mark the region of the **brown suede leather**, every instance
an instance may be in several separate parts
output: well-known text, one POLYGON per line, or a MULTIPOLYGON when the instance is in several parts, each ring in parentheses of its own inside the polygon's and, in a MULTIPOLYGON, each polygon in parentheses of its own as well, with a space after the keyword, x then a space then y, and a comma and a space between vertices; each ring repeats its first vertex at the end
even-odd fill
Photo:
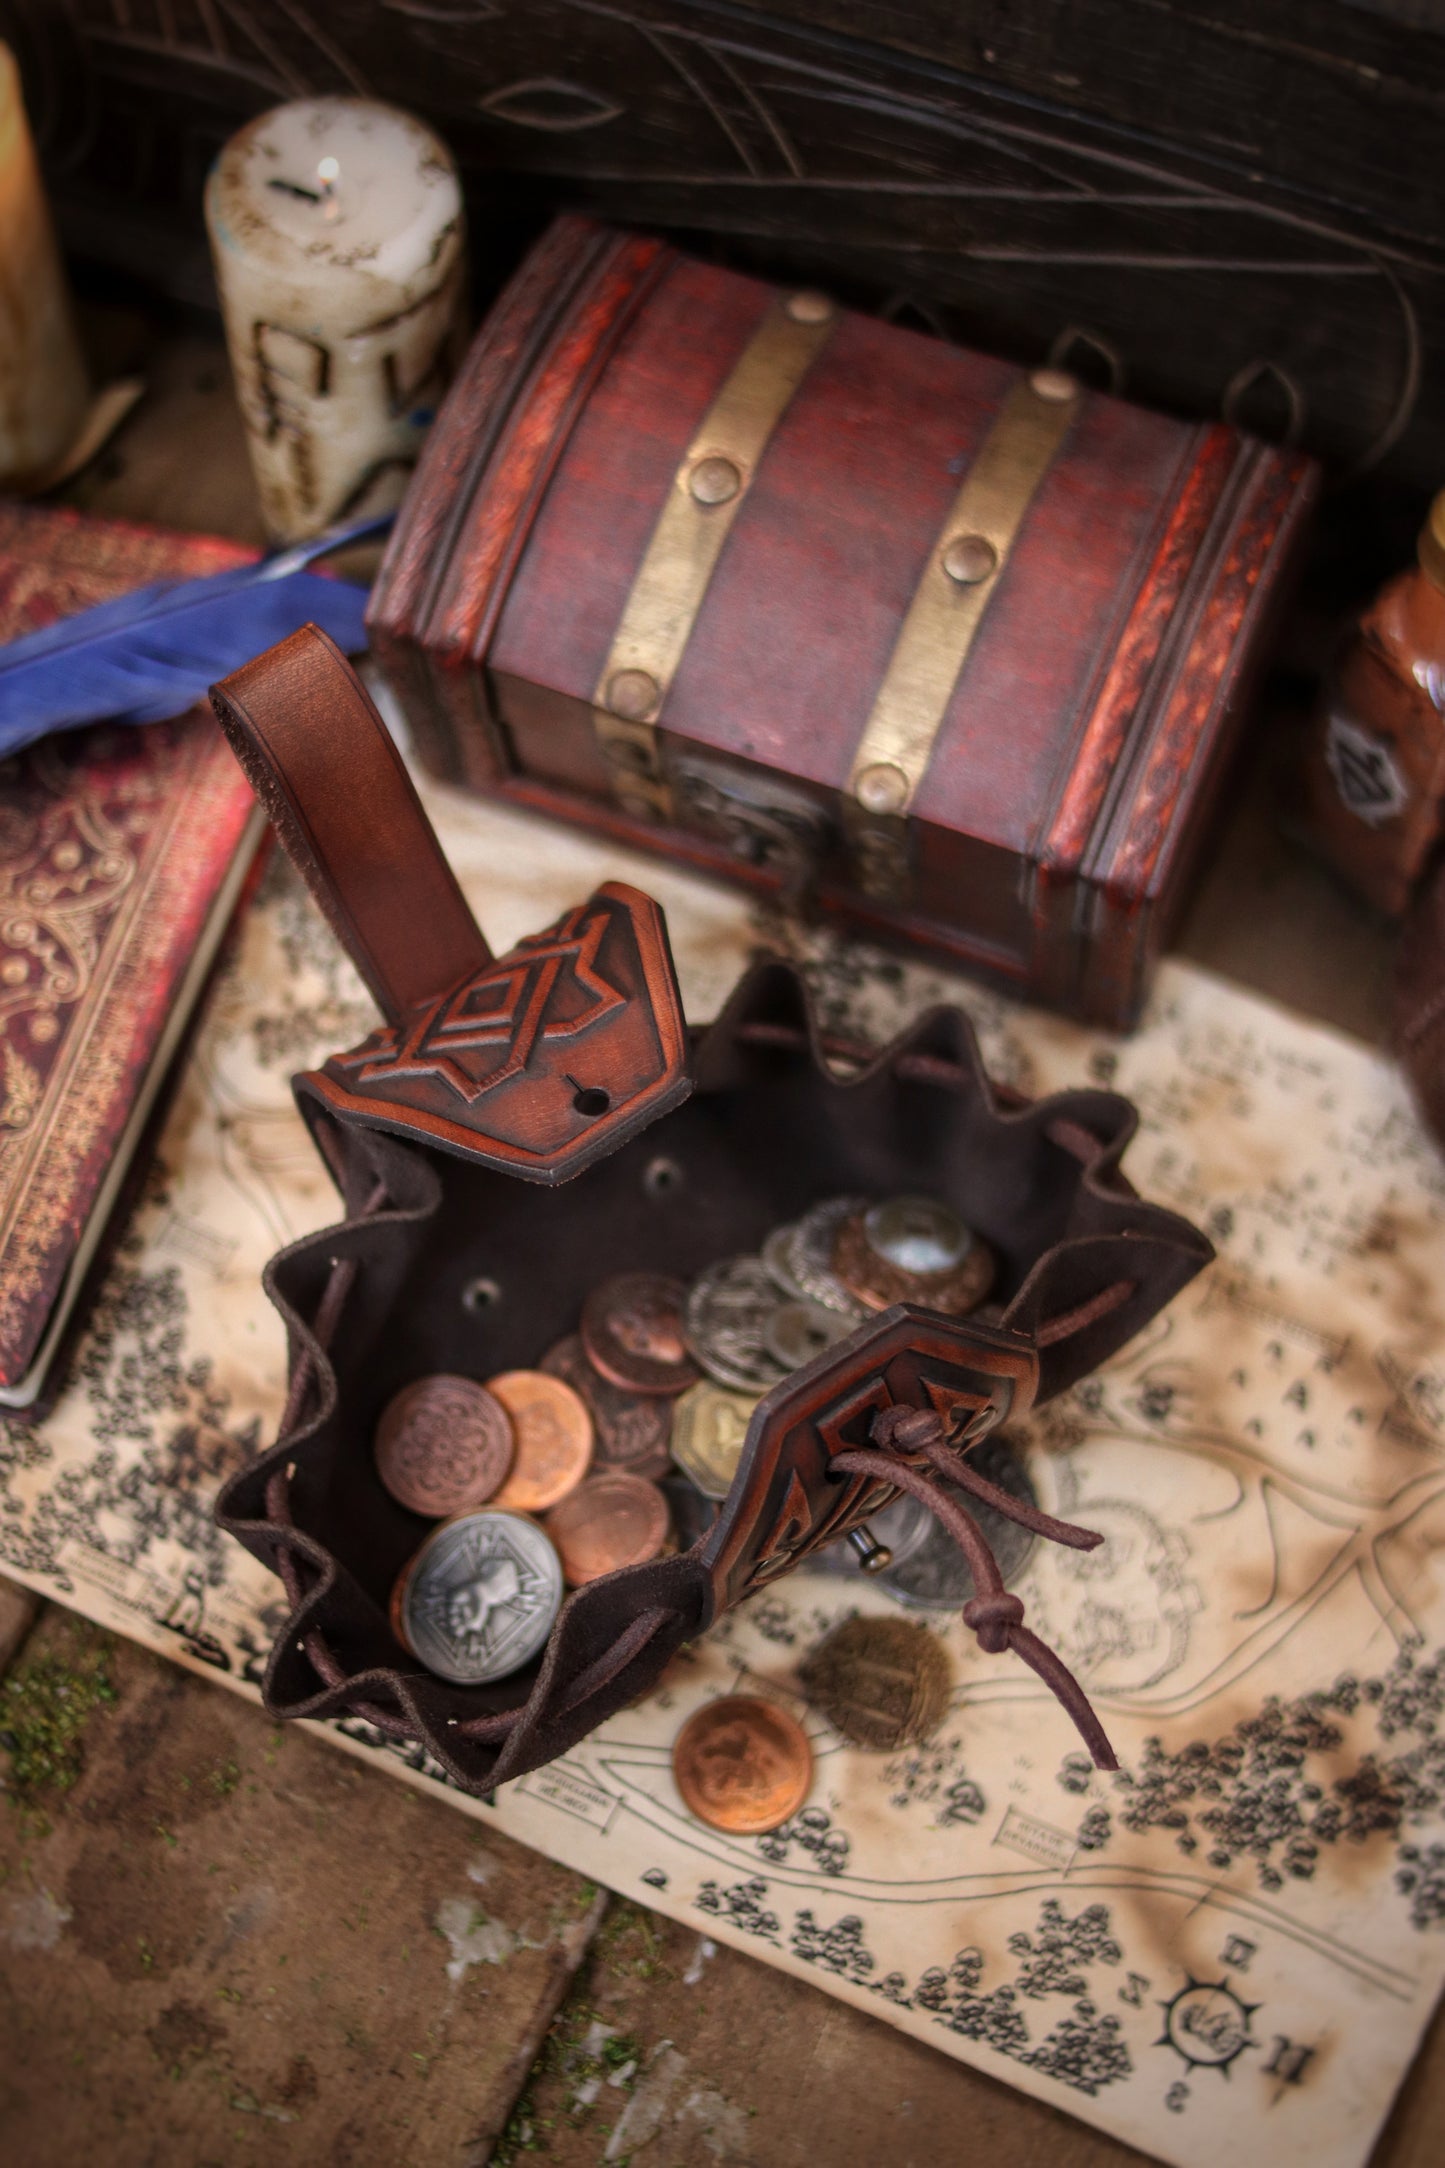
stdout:
POLYGON ((253 788, 313 895, 389 1021, 399 1022, 419 1003, 489 963, 491 954, 438 843, 389 733, 365 691, 330 638, 312 624, 237 671, 212 691, 212 705, 253 788))
MULTIPOLYGON (((844 1078, 827 1063, 804 987, 789 966, 765 962, 744 978, 717 1023, 688 1042, 676 1023, 670 961, 645 899, 605 892, 543 936, 450 982, 452 912, 430 968, 426 908, 407 907, 414 1007, 430 1021, 407 1055, 396 1029, 297 1081, 298 1101, 345 1199, 347 1218, 274 1258, 266 1282, 291 1338, 291 1391, 278 1443, 224 1489, 220 1522, 282 1575, 291 1609, 265 1672, 266 1705, 281 1716, 349 1714, 423 1745, 461 1786, 477 1792, 555 1757, 656 1680, 672 1653, 719 1614, 919 1481, 928 1459, 890 1442, 895 1410, 924 1410, 943 1420, 952 1452, 1071 1383, 1116 1350, 1204 1265, 1211 1247, 1185 1220, 1139 1199, 1117 1169, 1136 1118, 1116 1094, 1084 1089, 1025 1105, 994 1090, 960 1013, 940 1008, 844 1078), (925 1191, 944 1197, 993 1246, 1001 1269, 992 1324, 896 1305, 765 1396, 719 1521, 690 1552, 608 1575, 569 1596, 541 1659, 495 1685, 460 1688, 424 1673, 392 1637, 387 1595, 425 1528, 387 1495, 369 1449, 380 1408, 411 1377, 444 1369, 478 1377, 529 1364, 575 1324, 583 1292, 605 1272, 650 1268, 689 1277, 721 1256, 755 1249, 768 1229, 827 1194, 925 1191), (599 1055, 586 1083, 608 1099, 606 1114, 532 1118, 527 1081, 542 1100, 584 1047, 599 1055), (497 1300, 479 1312, 464 1297, 479 1276, 496 1283, 497 1300), (494 1031, 502 984, 527 988, 494 1031), (375 1067, 378 1096, 358 1101, 355 1082, 375 1067)), ((350 851, 348 823, 319 819, 312 799, 345 776, 347 732, 381 729, 340 658, 314 649, 298 674, 294 640, 241 675, 218 690, 217 711, 233 733, 265 713, 269 767, 302 743, 305 762, 278 775, 284 840, 304 839, 308 878, 334 889, 328 913, 342 936, 375 923, 365 893, 375 853, 350 851), (273 719, 299 686, 310 708, 286 728, 273 719)), ((1027 1659, 1068 1700, 1056 1663, 1013 1618, 988 1612, 979 1629, 1027 1659)), ((407 783, 391 833, 423 823, 421 899, 438 894, 435 841, 407 783)))

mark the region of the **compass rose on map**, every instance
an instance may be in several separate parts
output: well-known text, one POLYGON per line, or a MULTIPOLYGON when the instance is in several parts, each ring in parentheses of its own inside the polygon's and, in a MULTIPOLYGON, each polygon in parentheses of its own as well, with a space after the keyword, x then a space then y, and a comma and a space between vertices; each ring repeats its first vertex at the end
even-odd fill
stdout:
POLYGON ((1232 2064, 1244 2050, 1258 2046, 1251 2033, 1251 2017, 1260 2006, 1245 2004, 1225 1982, 1203 1983, 1188 1975, 1185 1986, 1160 2007, 1164 2010, 1164 2030, 1154 2044, 1172 2047, 1190 2068, 1213 2068, 1228 2077, 1232 2064))

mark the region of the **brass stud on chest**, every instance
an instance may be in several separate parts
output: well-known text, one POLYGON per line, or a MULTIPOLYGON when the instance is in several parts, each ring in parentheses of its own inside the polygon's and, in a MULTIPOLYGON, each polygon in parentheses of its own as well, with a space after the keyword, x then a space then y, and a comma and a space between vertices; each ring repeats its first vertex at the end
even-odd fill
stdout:
POLYGON ((950 580, 961 586, 978 585, 991 576, 998 566, 998 554, 994 545, 981 534, 966 534, 955 537, 946 544, 941 559, 943 570, 950 580))
POLYGON ((856 778, 855 795, 860 805, 868 812, 879 815, 897 813, 905 803, 909 793, 909 780, 901 768, 890 762, 879 762, 866 767, 856 778))
POLYGON ((727 503, 738 494, 742 479, 740 471, 734 462, 722 456, 714 455, 702 459, 692 468, 688 481, 689 492, 695 501, 702 505, 717 505, 727 503))
POLYGON ((625 669, 614 674, 607 685, 607 704, 612 713, 625 720, 639 722, 644 721, 651 715, 658 701, 659 689, 657 682, 648 672, 635 669, 625 669))

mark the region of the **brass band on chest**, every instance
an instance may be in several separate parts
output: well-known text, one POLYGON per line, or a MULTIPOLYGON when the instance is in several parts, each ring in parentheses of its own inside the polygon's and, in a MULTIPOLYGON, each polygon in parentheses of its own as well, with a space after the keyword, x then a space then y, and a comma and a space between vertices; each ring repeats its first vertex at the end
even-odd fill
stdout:
POLYGON ((619 805, 637 817, 659 821, 672 815, 671 791, 658 754, 657 720, 733 522, 746 496, 772 433, 835 324, 838 309, 825 295, 804 291, 780 298, 768 311, 705 416, 677 469, 593 695, 595 729, 619 805))
POLYGON ((905 818, 927 768, 959 677, 1030 504, 1056 456, 1080 403, 1076 380, 1057 370, 1041 369, 1015 383, 973 462, 945 520, 904 620, 853 761, 842 807, 860 885, 878 900, 900 901, 908 885, 905 818))

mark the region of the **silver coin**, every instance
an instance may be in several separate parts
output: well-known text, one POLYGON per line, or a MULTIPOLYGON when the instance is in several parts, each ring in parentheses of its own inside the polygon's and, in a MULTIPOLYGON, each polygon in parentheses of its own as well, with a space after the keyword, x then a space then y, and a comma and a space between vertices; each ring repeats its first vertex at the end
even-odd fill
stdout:
POLYGON ((796 1222, 788 1222, 772 1230, 761 1245, 762 1262, 782 1293, 791 1300, 807 1300, 803 1290, 791 1279, 788 1260, 788 1249, 796 1228, 796 1222))
POLYGON ((973 1249, 975 1238, 963 1221, 946 1205, 935 1199, 918 1196, 899 1196, 874 1205, 864 1214, 863 1230, 870 1247, 884 1260, 905 1272, 930 1277, 955 1270, 973 1249))
POLYGON ((400 1603, 400 1623, 405 1643, 431 1673, 459 1684, 479 1684, 509 1676, 536 1655, 546 1643, 563 1598, 563 1573, 557 1553, 543 1530, 524 1516, 501 1511, 480 1511, 443 1523, 424 1544, 408 1569, 400 1603))
POLYGON ((688 1294, 684 1320, 684 1338, 693 1357, 714 1380, 737 1391, 761 1395, 788 1375, 790 1366, 777 1361, 769 1351, 766 1337, 768 1322, 780 1303, 779 1292, 760 1259, 754 1255, 728 1259, 702 1272, 688 1294))
POLYGON ((838 1232, 845 1219, 865 1208, 867 1200, 851 1196, 829 1199, 807 1212, 794 1226, 785 1249, 788 1276, 806 1298, 860 1323, 870 1313, 831 1269, 831 1260, 838 1232))
MULTIPOLYGON (((876 1584, 909 1608, 956 1611, 975 1594, 974 1578, 963 1552, 931 1513, 931 1525, 915 1552, 877 1576, 876 1584)), ((1005 1586, 1012 1586, 1023 1573, 1035 1541, 1032 1533, 960 1489, 949 1487, 949 1494, 974 1515, 995 1556, 1005 1586)), ((1037 1504, 1036 1494, 1021 1460, 1004 1439, 987 1437, 968 1455, 969 1465, 982 1477, 1026 1504, 1037 1504)))
MULTIPOLYGON (((935 1516, 922 1501, 905 1492, 886 1507, 868 1517, 867 1529, 894 1554, 890 1573, 916 1554, 936 1526, 935 1516)), ((862 1562, 852 1544, 846 1538, 805 1556, 799 1570, 834 1575, 856 1576, 863 1572, 862 1562)))
POLYGON ((764 1339, 768 1354, 790 1374, 856 1329, 853 1321, 839 1312, 805 1300, 782 1301, 764 1323, 764 1339))

